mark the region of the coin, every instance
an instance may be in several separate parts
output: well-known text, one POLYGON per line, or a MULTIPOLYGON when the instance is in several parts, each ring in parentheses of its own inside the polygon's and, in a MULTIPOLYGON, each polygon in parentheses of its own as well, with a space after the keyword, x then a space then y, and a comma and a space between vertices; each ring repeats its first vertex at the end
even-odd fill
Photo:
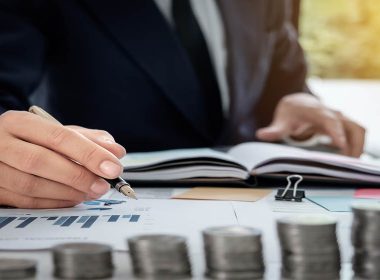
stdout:
POLYGON ((263 260, 261 236, 261 231, 253 228, 240 226, 226 226, 222 227, 216 227, 205 229, 203 232, 204 247, 207 267, 206 275, 211 278, 216 279, 258 279, 262 278, 265 271, 265 268, 263 260))
POLYGON ((27 278, 34 277, 36 273, 37 268, 36 270, 37 265, 36 261, 27 259, 20 259, 4 258, 0 258, 0 279, 23 279, 27 278))
POLYGON ((76 278, 89 279, 104 278, 111 277, 113 273, 112 252, 112 248, 109 246, 104 244, 90 243, 69 243, 60 245, 53 248, 53 255, 55 268, 54 275, 59 278, 68 279, 76 278))
POLYGON ((366 201, 367 202, 357 202, 352 205, 353 219, 351 234, 351 241, 354 248, 354 253, 352 259, 352 266, 356 279, 380 279, 380 238, 379 234, 380 230, 380 204, 366 201))
POLYGON ((336 235, 336 220, 330 216, 315 214, 305 214, 286 217, 282 218, 277 221, 277 229, 281 247, 282 257, 282 277, 288 279, 312 280, 317 279, 339 279, 340 270, 341 268, 339 247, 336 235))
POLYGON ((186 239, 180 236, 175 235, 157 234, 153 234, 151 235, 142 235, 134 237, 128 239, 128 244, 130 251, 133 268, 135 275, 149 277, 154 276, 158 278, 182 279, 191 276, 191 266, 188 254, 186 239))

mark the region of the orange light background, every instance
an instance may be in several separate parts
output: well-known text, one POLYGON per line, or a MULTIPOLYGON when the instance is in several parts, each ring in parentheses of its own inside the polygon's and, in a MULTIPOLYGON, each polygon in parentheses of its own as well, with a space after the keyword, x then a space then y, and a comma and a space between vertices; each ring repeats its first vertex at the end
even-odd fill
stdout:
POLYGON ((315 76, 323 78, 377 79, 380 79, 380 0, 302 0, 300 24, 300 40, 305 50, 309 64, 310 76, 315 76))

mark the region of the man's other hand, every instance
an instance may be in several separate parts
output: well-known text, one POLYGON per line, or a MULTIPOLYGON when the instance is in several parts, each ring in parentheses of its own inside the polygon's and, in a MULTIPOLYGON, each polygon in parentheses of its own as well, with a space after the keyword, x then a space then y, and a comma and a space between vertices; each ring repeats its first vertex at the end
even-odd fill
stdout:
POLYGON ((125 154, 125 149, 114 141, 111 135, 104 131, 87 129, 79 127, 60 125, 27 112, 15 111, 8 111, 0 116, 0 205, 12 206, 22 208, 56 208, 73 206, 85 200, 97 199, 109 190, 109 184, 102 177, 111 179, 121 175, 122 167, 118 159, 125 154))
POLYGON ((314 96, 304 93, 297 93, 283 97, 277 105, 272 123, 267 127, 259 129, 256 134, 257 138, 264 141, 278 141, 288 137, 298 140, 305 140, 311 137, 316 133, 326 135, 330 137, 333 145, 341 150, 342 154, 355 157, 359 157, 363 152, 365 137, 365 130, 363 127, 346 117, 341 113, 328 108, 318 99, 314 96))

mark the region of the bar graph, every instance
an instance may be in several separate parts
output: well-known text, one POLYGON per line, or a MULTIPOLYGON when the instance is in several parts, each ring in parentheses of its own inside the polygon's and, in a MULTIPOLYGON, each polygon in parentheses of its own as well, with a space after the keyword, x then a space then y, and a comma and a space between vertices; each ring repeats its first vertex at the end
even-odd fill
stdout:
POLYGON ((83 202, 83 204, 93 206, 99 206, 103 205, 104 206, 108 206, 120 204, 125 203, 125 201, 124 200, 120 200, 104 199, 97 199, 99 200, 87 201, 83 202))
POLYGON ((17 217, 0 217, 0 229, 1 229, 5 227, 13 221, 17 219, 17 217))
POLYGON ((59 244, 77 242, 94 242, 108 244, 118 251, 128 250, 126 239, 137 235, 161 233, 176 234, 194 237, 192 242, 196 242, 198 248, 200 240, 199 232, 206 227, 237 223, 234 209, 230 202, 212 202, 163 199, 141 199, 137 200, 125 199, 116 190, 114 195, 103 196, 108 200, 93 202, 89 205, 82 203, 74 207, 51 209, 31 209, 5 208, 0 210, 0 250, 47 250, 59 244), (88 210, 91 208, 113 208, 110 210, 88 210), (109 206, 105 204, 116 203, 109 206), (124 199, 123 203, 118 202, 124 199))
POLYGON ((123 215, 115 214, 110 215, 85 215, 81 216, 77 215, 69 216, 70 215, 60 216, 23 216, 19 217, 15 216, 0 216, 0 231, 5 230, 10 227, 17 229, 26 229, 34 225, 39 225, 55 227, 68 228, 74 227, 81 229, 89 229, 97 223, 102 223, 100 224, 109 223, 113 224, 118 223, 138 223, 140 219, 141 215, 133 214, 123 215))
POLYGON ((35 220, 38 218, 36 217, 30 217, 26 219, 23 222, 16 226, 16 228, 24 228, 26 227, 35 220))

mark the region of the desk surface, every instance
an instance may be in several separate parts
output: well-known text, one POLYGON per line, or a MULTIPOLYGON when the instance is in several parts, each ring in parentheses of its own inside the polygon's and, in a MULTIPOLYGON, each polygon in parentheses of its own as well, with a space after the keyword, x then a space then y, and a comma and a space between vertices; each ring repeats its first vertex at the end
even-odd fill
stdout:
MULTIPOLYGON (((272 205, 273 199, 273 194, 257 202, 251 203, 245 203, 233 202, 236 210, 239 224, 260 228, 263 232, 264 251, 266 266, 266 272, 265 279, 280 279, 280 256, 279 247, 275 230, 275 219, 282 216, 291 214, 292 213, 274 212, 280 210, 272 205)), ((323 208, 315 205, 311 212, 326 213, 335 216, 338 220, 338 237, 342 254, 343 267, 341 279, 351 279, 350 258, 352 251, 350 243, 350 233, 351 213, 345 213, 329 212, 323 208)), ((52 274, 53 268, 51 255, 49 251, 0 251, 0 257, 29 258, 38 260, 38 274, 36 279, 53 279, 52 274)), ((115 273, 113 279, 134 279, 133 276, 128 253, 124 252, 114 252, 115 273)), ((140 198, 168 198, 173 193, 183 192, 186 189, 136 189, 140 198)), ((191 256, 193 267, 193 279, 208 279, 203 277, 204 267, 203 253, 194 251, 191 256)), ((308 195, 352 195, 354 190, 350 189, 331 190, 321 189, 311 189, 306 191, 308 195)), ((291 211, 297 212, 297 206, 292 206, 291 211)))

